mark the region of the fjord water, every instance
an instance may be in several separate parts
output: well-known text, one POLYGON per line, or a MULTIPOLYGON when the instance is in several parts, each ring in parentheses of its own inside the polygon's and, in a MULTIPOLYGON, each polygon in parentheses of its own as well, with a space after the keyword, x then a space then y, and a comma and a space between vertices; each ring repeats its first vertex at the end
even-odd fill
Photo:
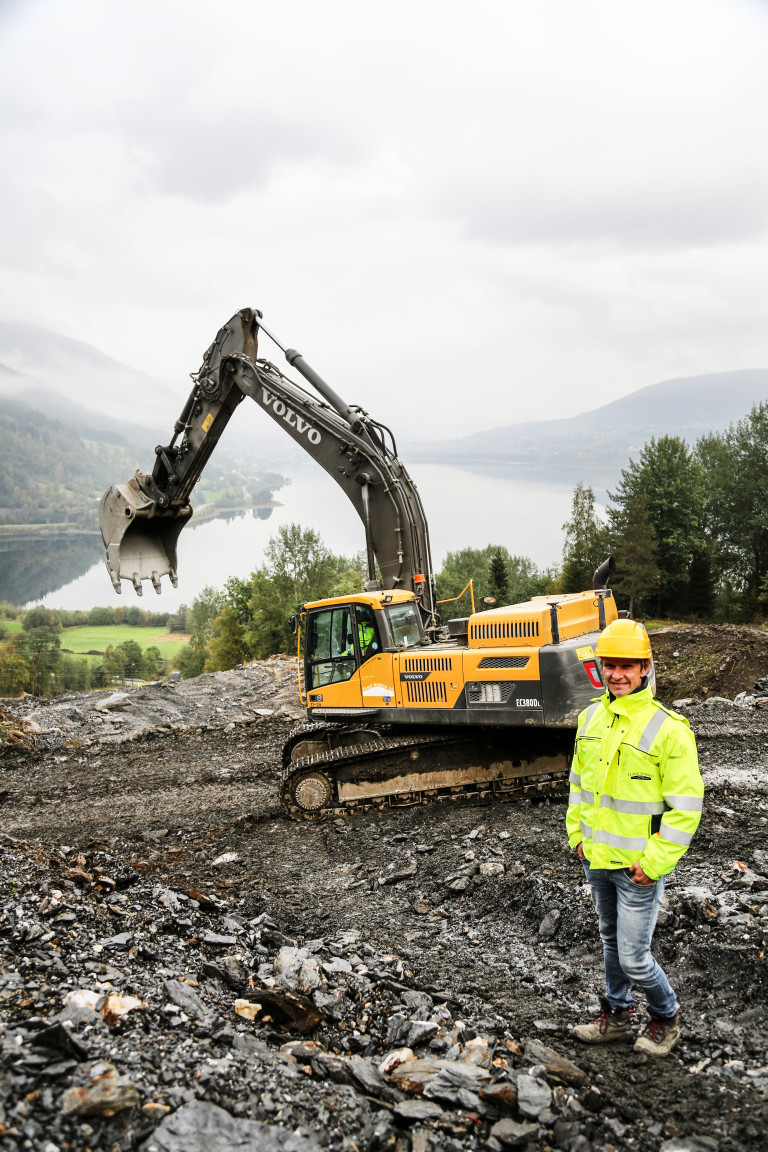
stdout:
MULTIPOLYGON (((249 512, 186 527, 178 541, 179 589, 173 590, 166 577, 159 598, 148 584, 140 601, 126 582, 121 598, 115 594, 101 559, 75 580, 67 574, 59 587, 54 586, 55 573, 49 571, 47 588, 54 589, 35 601, 54 608, 85 609, 98 605, 137 604, 151 610, 173 610, 183 603, 190 604, 206 585, 221 588, 229 576, 247 577, 263 560, 265 546, 280 525, 294 522, 316 530, 326 545, 336 553, 351 555, 365 548, 362 524, 342 491, 318 468, 309 465, 274 495, 280 504, 264 519, 249 512)), ((438 571, 447 552, 467 547, 483 547, 491 543, 506 546, 511 553, 527 556, 541 567, 557 563, 562 553, 562 527, 569 514, 573 486, 570 480, 529 480, 494 469, 469 471, 451 466, 421 463, 409 469, 418 488, 429 521, 433 561, 438 571)), ((4 595, 0 568, 0 600, 4 595)))

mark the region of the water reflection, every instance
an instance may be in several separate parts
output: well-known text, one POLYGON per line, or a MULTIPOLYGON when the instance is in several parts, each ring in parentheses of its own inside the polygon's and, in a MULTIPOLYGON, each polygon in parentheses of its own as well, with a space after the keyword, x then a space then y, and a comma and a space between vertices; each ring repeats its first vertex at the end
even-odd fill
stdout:
POLYGON ((94 534, 19 540, 0 539, 0 599, 19 604, 42 599, 78 578, 101 559, 103 551, 100 534, 94 534))

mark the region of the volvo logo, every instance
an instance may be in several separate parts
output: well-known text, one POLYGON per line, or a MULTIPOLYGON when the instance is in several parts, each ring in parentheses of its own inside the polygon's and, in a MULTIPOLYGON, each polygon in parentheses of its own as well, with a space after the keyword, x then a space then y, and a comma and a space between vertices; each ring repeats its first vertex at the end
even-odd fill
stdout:
POLYGON ((280 418, 292 428, 296 429, 299 433, 304 434, 311 444, 316 445, 320 444, 322 439, 321 432, 296 413, 293 409, 262 385, 262 405, 267 409, 271 408, 274 415, 280 418))

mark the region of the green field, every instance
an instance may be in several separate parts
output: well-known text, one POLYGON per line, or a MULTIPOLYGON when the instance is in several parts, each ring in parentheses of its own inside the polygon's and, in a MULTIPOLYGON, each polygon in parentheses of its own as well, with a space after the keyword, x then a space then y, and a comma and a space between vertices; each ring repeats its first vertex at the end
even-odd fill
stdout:
POLYGON ((18 632, 22 630, 22 625, 20 621, 16 620, 10 620, 0 619, 0 631, 4 631, 7 636, 14 632, 18 632))
MULTIPOLYGON (((166 661, 171 663, 190 638, 181 634, 169 634, 161 628, 141 627, 126 625, 92 626, 87 625, 64 629, 61 633, 61 648, 76 654, 104 653, 108 645, 115 647, 128 640, 133 640, 144 650, 150 647, 157 647, 166 661)), ((89 655, 89 662, 99 662, 101 655, 89 655)))

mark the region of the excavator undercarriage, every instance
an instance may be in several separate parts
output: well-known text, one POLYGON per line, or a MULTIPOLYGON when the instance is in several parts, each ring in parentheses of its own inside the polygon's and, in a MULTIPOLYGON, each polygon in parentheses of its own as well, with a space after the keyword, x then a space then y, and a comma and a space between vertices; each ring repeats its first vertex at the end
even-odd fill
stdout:
POLYGON ((285 744, 281 804, 293 819, 310 820, 366 809, 398 808, 429 803, 475 803, 512 800, 528 794, 555 794, 567 791, 567 775, 574 736, 568 731, 487 731, 463 735, 422 733, 402 735, 365 728, 332 726, 304 729, 285 744))

